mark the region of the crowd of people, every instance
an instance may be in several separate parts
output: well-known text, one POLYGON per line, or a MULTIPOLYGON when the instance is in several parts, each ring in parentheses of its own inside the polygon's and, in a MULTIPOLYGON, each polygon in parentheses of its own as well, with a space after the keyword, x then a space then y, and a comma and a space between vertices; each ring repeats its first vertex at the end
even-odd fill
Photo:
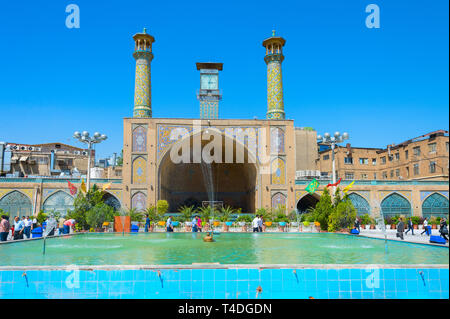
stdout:
MULTIPOLYGON (((32 230, 39 230, 41 234, 43 231, 42 226, 40 225, 35 217, 25 216, 20 217, 16 216, 11 224, 9 221, 9 216, 2 214, 0 224, 0 241, 17 240, 28 239, 32 237, 32 230)), ((47 236, 54 236, 57 231, 59 235, 68 234, 74 229, 76 222, 74 219, 69 219, 67 220, 61 217, 49 231, 47 236)), ((44 225, 51 223, 55 219, 51 216, 47 220, 44 225)))
MULTIPOLYGON (((409 218, 406 225, 408 229, 405 232, 405 223, 404 223, 402 218, 399 218, 399 221, 397 225, 397 230, 396 237, 397 237, 403 240, 404 238, 404 233, 405 235, 410 231, 411 231, 411 235, 414 235, 414 225, 412 221, 412 218, 409 218)), ((448 241, 448 227, 447 222, 445 218, 441 218, 440 223, 439 232, 441 237, 448 241)), ((423 229, 424 229, 420 235, 426 234, 428 236, 432 235, 431 234, 431 226, 428 225, 428 221, 425 217, 423 224, 423 229)))

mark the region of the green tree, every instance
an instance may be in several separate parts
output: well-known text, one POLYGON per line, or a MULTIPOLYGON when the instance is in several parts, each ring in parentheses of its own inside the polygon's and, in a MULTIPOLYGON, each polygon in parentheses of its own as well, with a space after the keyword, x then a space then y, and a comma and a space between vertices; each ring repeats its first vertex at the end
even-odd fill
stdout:
POLYGON ((333 209, 332 200, 327 188, 325 188, 322 195, 321 196, 319 201, 315 207, 312 211, 312 217, 313 215, 315 221, 319 222, 322 230, 327 230, 328 228, 328 221, 329 217, 333 211, 333 209))
POLYGON ((331 214, 330 214, 328 222, 328 231, 332 232, 342 230, 340 229, 350 228, 355 220, 356 216, 356 210, 353 205, 346 195, 338 204, 335 208, 334 206, 331 214))
POLYGON ((165 200, 158 200, 157 203, 156 207, 157 213, 161 215, 162 217, 168 211, 169 205, 167 201, 165 200))
POLYGON ((86 212, 86 222, 90 227, 95 228, 101 228, 104 222, 112 222, 114 219, 114 209, 110 206, 104 203, 99 203, 86 212))
POLYGON ((123 164, 123 149, 122 149, 120 154, 117 158, 117 166, 122 166, 123 164))

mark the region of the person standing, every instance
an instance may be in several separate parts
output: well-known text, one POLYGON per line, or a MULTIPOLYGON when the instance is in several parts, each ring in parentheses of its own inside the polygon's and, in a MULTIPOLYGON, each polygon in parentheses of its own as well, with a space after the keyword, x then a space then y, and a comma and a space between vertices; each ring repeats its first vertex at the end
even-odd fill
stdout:
POLYGON ((255 217, 252 222, 253 233, 254 232, 258 232, 259 230, 259 221, 258 223, 259 216, 257 215, 255 215, 255 217))
POLYGON ((173 229, 172 216, 169 216, 169 217, 166 222, 166 231, 169 232, 173 232, 173 229))
POLYGON ((148 232, 150 227, 150 219, 148 214, 146 214, 145 227, 145 232, 148 232))
POLYGON ((194 219, 192 221, 192 232, 196 232, 198 231, 197 220, 197 216, 194 216, 194 219))
POLYGON ((198 217, 197 222, 198 231, 201 232, 202 232, 202 221, 200 217, 201 216, 196 216, 198 217))
POLYGON ((0 226, 0 241, 7 241, 8 233, 9 235, 10 225, 6 215, 2 215, 1 217, 0 226))
POLYGON ((263 215, 259 215, 258 222, 258 230, 259 232, 263 232, 263 226, 264 224, 263 215))
POLYGON ((448 236, 447 238, 448 232, 447 223, 445 219, 446 218, 442 218, 440 222, 440 230, 439 228, 440 236, 443 237, 447 242, 448 240, 448 236))
POLYGON ((66 221, 65 218, 64 218, 61 216, 58 221, 58 223, 59 235, 65 234, 64 233, 64 222, 66 221))
POLYGON ((408 226, 408 230, 405 232, 405 236, 410 230, 412 231, 412 235, 414 235, 413 227, 413 223, 411 218, 409 218, 407 226, 408 226))
POLYGON ((360 234, 360 223, 358 217, 356 217, 354 225, 355 229, 357 229, 360 234))
POLYGON ((24 221, 24 235, 25 235, 27 239, 31 238, 31 230, 32 222, 29 217, 28 215, 24 221))
POLYGON ((425 218, 423 222, 423 232, 419 235, 423 235, 421 234, 426 233, 426 235, 429 235, 428 226, 429 228, 427 218, 425 218))
POLYGON ((17 215, 14 220, 14 235, 13 240, 16 240, 23 239, 24 223, 22 220, 21 221, 17 215))
POLYGON ((35 229, 37 226, 37 221, 36 217, 33 217, 32 224, 32 229, 35 229))
POLYGON ((402 239, 403 241, 404 239, 403 234, 405 226, 404 225, 404 221, 403 223, 402 218, 399 218, 399 223, 397 225, 397 232, 396 237, 398 237, 402 239))

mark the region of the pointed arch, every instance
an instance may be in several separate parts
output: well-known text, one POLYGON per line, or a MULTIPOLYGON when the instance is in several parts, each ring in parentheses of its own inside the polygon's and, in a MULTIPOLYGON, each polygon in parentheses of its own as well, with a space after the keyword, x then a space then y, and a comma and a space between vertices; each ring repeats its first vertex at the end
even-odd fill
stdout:
POLYGON ((145 184, 146 182, 146 174, 147 176, 146 167, 146 163, 147 163, 146 159, 142 156, 138 156, 133 160, 132 165, 132 183, 135 184, 145 184))
POLYGON ((10 221, 16 216, 28 216, 32 215, 32 203, 29 197, 23 193, 18 190, 13 190, 3 196, 0 200, 0 209, 10 214, 10 221))
POLYGON ((103 198, 104 203, 113 208, 115 209, 113 210, 119 211, 121 207, 121 204, 118 198, 112 194, 108 192, 105 192, 102 198, 103 198))
POLYGON ((286 195, 281 192, 276 192, 272 197, 272 208, 275 209, 279 208, 279 206, 286 206, 286 202, 287 198, 286 195))
POLYGON ((146 152, 147 150, 147 128, 143 126, 140 125, 133 129, 132 138, 132 151, 135 152, 146 152))
POLYGON ((370 215, 370 206, 367 200, 362 196, 356 193, 350 193, 348 196, 356 210, 358 216, 367 214, 370 215))
POLYGON ((409 201, 403 196, 396 192, 394 192, 389 195, 385 197, 381 203, 381 212, 383 217, 400 215, 411 216, 411 205, 409 201))
POLYGON ((315 194, 306 193, 306 194, 299 199, 297 203, 297 210, 300 214, 307 213, 308 209, 312 209, 316 206, 320 199, 320 196, 315 193, 315 194))
POLYGON ((67 215, 67 211, 73 209, 74 198, 67 193, 61 190, 55 192, 47 197, 44 202, 42 207, 43 207, 44 212, 55 212, 59 213, 63 216, 67 215))
POLYGON ((144 211, 146 208, 146 195, 142 192, 137 192, 132 196, 131 203, 132 208, 134 208, 138 211, 144 211))
POLYGON ((446 197, 436 192, 431 194, 423 201, 422 206, 422 213, 423 217, 431 218, 431 216, 440 217, 444 217, 448 219, 449 211, 449 201, 446 197))

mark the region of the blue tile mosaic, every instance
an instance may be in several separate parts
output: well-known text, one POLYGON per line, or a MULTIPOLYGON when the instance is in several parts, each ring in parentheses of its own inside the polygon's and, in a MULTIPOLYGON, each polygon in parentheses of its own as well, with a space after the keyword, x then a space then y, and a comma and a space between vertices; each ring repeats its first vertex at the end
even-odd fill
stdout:
POLYGON ((434 268, 417 269, 413 268, 401 268, 367 269, 363 267, 357 268, 317 269, 313 268, 301 269, 257 269, 253 268, 219 269, 163 269, 159 271, 154 269, 118 270, 82 270, 78 272, 62 270, 0 270, 0 299, 13 298, 21 299, 42 298, 83 298, 106 299, 147 298, 216 298, 225 299, 285 298, 346 299, 406 299, 449 298, 449 268, 438 269, 434 268), (257 291, 259 286, 263 291, 257 291))

